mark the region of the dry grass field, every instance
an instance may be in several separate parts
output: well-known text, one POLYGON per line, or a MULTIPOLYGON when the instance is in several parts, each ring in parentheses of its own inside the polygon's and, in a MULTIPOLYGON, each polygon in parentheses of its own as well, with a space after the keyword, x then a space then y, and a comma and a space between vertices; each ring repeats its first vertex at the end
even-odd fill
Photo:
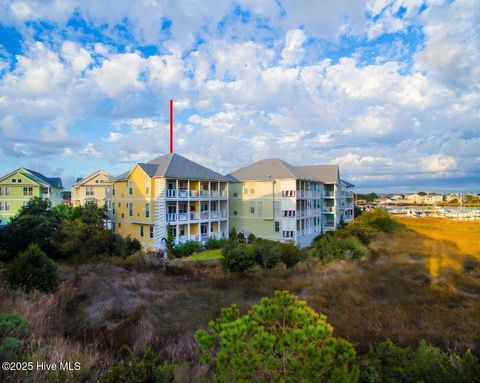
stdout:
POLYGON ((344 337, 355 344, 360 353, 388 338, 402 345, 416 346, 423 339, 446 350, 462 353, 468 348, 480 355, 480 280, 479 225, 447 221, 398 219, 404 226, 392 234, 380 234, 369 244, 371 255, 358 261, 346 260, 324 264, 314 257, 300 263, 292 269, 279 268, 265 272, 259 270, 242 275, 225 273, 218 263, 186 262, 183 267, 161 270, 149 264, 109 262, 61 266, 61 273, 63 281, 58 292, 52 295, 22 294, 0 287, 0 311, 21 313, 32 325, 38 349, 35 359, 48 359, 52 355, 61 360, 81 360, 86 369, 74 379, 94 380, 119 357, 123 345, 139 351, 150 343, 164 359, 178 364, 180 381, 197 381, 204 372, 198 363, 198 355, 192 334, 218 315, 221 308, 235 302, 244 311, 262 297, 281 289, 297 294, 316 310, 326 314, 337 336, 344 337))

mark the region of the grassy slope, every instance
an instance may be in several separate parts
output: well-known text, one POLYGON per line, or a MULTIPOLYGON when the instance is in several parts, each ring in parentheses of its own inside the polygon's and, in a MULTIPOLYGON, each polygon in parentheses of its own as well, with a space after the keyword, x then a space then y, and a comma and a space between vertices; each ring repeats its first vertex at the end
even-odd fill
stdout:
MULTIPOLYGON (((429 222, 417 220, 392 236, 380 235, 371 245, 373 256, 357 262, 339 261, 324 265, 314 259, 299 264, 293 270, 277 269, 267 273, 255 272, 244 275, 225 274, 218 263, 184 262, 182 268, 165 272, 143 265, 84 264, 78 267, 63 265, 61 272, 64 282, 58 292, 50 296, 22 296, 0 288, 0 311, 18 311, 34 324, 34 333, 41 339, 47 339, 42 356, 55 351, 62 360, 85 360, 85 366, 107 365, 115 359, 124 342, 133 348, 142 348, 148 342, 152 342, 157 350, 167 360, 186 361, 190 367, 197 361, 197 355, 192 336, 194 330, 204 326, 219 314, 221 308, 235 302, 243 311, 263 297, 278 289, 285 289, 297 294, 319 312, 326 314, 337 335, 354 342, 360 351, 366 351, 368 346, 389 338, 403 345, 416 345, 422 338, 445 349, 460 352, 471 346, 479 353, 478 336, 480 327, 480 262, 465 255, 463 245, 454 241, 465 238, 469 230, 465 223, 457 222, 443 228, 448 240, 433 239, 437 225, 432 223, 430 232, 423 226, 429 222), (432 260, 445 260, 432 269, 432 260), (63 341, 62 347, 58 349, 54 339, 63 341)), ((471 241, 471 254, 478 254, 480 243, 471 241)))

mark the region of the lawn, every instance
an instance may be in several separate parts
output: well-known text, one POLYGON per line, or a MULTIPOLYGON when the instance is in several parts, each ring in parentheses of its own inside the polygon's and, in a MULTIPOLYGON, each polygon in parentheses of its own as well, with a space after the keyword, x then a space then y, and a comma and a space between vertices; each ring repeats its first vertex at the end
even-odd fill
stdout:
POLYGON ((192 261, 200 261, 215 260, 219 260, 223 258, 222 253, 221 255, 222 249, 215 249, 213 250, 207 250, 200 252, 193 253, 191 256, 185 258, 185 260, 192 261))

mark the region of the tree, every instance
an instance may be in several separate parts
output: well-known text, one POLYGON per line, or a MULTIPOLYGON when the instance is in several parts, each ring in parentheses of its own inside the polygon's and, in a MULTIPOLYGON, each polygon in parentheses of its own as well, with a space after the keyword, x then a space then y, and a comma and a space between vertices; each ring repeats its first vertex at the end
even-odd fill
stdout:
POLYGON ((170 258, 174 258, 174 249, 175 243, 173 234, 173 230, 170 225, 167 225, 167 237, 165 240, 166 247, 167 251, 167 257, 170 258))
POLYGON ((23 339, 26 337, 28 329, 28 324, 23 317, 16 314, 12 314, 0 312, 0 361, 13 361, 18 360, 24 343, 23 339))
POLYGON ((273 298, 264 298, 243 316, 235 305, 223 309, 221 317, 209 323, 209 330, 197 330, 195 337, 203 361, 213 369, 216 382, 357 382, 359 374, 359 368, 356 361, 356 354, 353 345, 343 339, 333 337, 333 328, 327 322, 325 316, 317 313, 294 296, 285 291, 277 291, 273 298))
POLYGON ((232 241, 238 241, 237 232, 234 226, 229 233, 229 240, 232 241))
POLYGON ((248 243, 252 243, 255 242, 256 238, 256 237, 253 233, 249 233, 248 237, 247 238, 248 243))
POLYGON ((293 267, 294 266, 300 261, 301 255, 300 250, 297 246, 292 243, 286 243, 281 245, 281 259, 284 264, 289 268, 293 267))
POLYGON ((59 284, 58 269, 57 264, 46 255, 37 244, 31 244, 26 251, 21 253, 11 262, 6 266, 5 275, 8 282, 14 287, 22 287, 28 291, 36 289, 45 292, 52 292, 56 290, 59 284))
POLYGON ((280 262, 281 258, 281 244, 277 242, 259 239, 259 240, 254 242, 253 247, 255 254, 255 258, 257 263, 262 266, 264 270, 273 268, 280 262))

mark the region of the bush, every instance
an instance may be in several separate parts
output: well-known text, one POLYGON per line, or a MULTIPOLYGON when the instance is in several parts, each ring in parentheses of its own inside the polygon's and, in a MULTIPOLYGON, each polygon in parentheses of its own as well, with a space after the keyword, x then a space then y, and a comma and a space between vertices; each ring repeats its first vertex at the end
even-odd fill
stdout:
POLYGON ((37 244, 31 244, 25 252, 21 253, 5 267, 5 275, 8 282, 14 287, 23 287, 27 291, 35 289, 45 292, 52 292, 56 290, 59 284, 58 269, 57 264, 44 253, 37 244))
POLYGON ((356 355, 353 345, 345 340, 333 337, 333 328, 326 322, 326 317, 309 308, 305 302, 298 300, 287 292, 276 291, 273 299, 264 298, 245 315, 241 316, 238 308, 234 305, 224 309, 220 318, 209 323, 209 330, 200 330, 195 333, 195 338, 199 348, 202 361, 208 364, 215 372, 217 381, 224 382, 352 382, 358 381, 359 369, 356 362, 356 355))
POLYGON ((267 240, 263 240, 259 239, 253 245, 255 256, 256 263, 260 265, 263 269, 270 269, 276 266, 281 260, 281 244, 277 242, 267 240))
POLYGON ((248 243, 251 243, 255 242, 256 238, 256 236, 252 233, 250 233, 247 238, 248 243))
POLYGON ((234 226, 229 233, 229 240, 232 241, 238 241, 237 231, 236 230, 234 226))
POLYGON ((15 314, 9 314, 0 312, 0 362, 9 361, 15 361, 19 359, 24 343, 24 339, 27 335, 28 325, 24 318, 15 314))
POLYGON ((226 239, 218 239, 214 237, 210 237, 205 243, 204 247, 208 250, 218 249, 222 248, 227 244, 228 240, 226 239))
POLYGON ((329 232, 318 239, 314 242, 314 246, 317 250, 318 257, 327 262, 336 259, 345 259, 346 257, 350 257, 354 259, 358 259, 368 254, 367 250, 358 238, 351 235, 344 236, 344 233, 338 232, 329 232))
POLYGON ((480 364, 477 358, 468 350, 463 357, 453 354, 446 353, 422 340, 416 350, 398 346, 388 339, 373 349, 364 357, 361 377, 361 381, 372 383, 386 383, 403 382, 407 383, 426 382, 446 383, 453 382, 463 383, 480 381, 480 364))
POLYGON ((349 235, 353 235, 360 239, 363 244, 368 244, 376 233, 381 232, 391 233, 400 225, 392 219, 389 213, 382 209, 378 208, 373 210, 367 211, 360 216, 356 218, 345 227, 341 231, 349 235))
POLYGON ((230 242, 223 248, 222 253, 223 257, 222 261, 224 269, 233 272, 244 272, 254 267, 256 263, 255 254, 254 249, 249 245, 242 244, 238 244, 234 242, 230 242))
POLYGON ((203 250, 205 250, 204 249, 201 243, 196 241, 190 240, 182 244, 175 245, 173 249, 173 254, 174 258, 180 258, 187 257, 191 255, 195 252, 199 252, 203 250))
POLYGON ((131 238, 131 237, 129 234, 125 239, 127 251, 128 251, 129 255, 133 254, 139 251, 141 251, 142 247, 142 246, 139 240, 135 238, 131 238))
POLYGON ((239 232, 237 236, 238 240, 238 241, 243 242, 245 242, 245 236, 243 232, 239 232))
POLYGON ((301 257, 301 252, 299 248, 293 244, 291 243, 286 243, 281 245, 281 261, 289 268, 293 267, 294 266, 300 261, 301 257))
POLYGON ((174 373, 175 366, 172 364, 165 363, 156 355, 151 347, 148 347, 141 359, 131 355, 129 359, 118 364, 105 374, 100 381, 102 383, 112 383, 123 382, 127 383, 134 382, 142 383, 153 382, 169 383, 174 381, 175 374, 174 373))

